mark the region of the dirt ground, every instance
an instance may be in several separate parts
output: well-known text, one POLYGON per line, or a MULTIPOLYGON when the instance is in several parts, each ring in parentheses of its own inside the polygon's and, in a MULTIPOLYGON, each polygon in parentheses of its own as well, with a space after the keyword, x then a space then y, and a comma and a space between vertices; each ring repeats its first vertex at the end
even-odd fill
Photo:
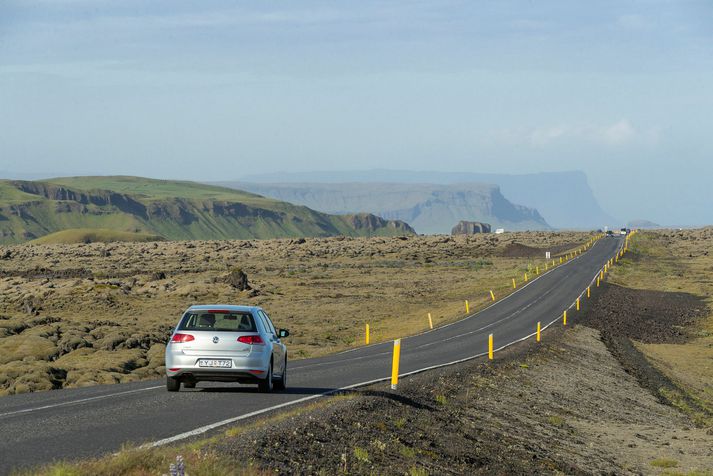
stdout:
MULTIPOLYGON (((639 336, 655 321, 658 331, 650 339, 680 339, 679 325, 700 314, 700 300, 694 296, 657 294, 610 286, 595 293, 585 310, 574 316, 575 328, 547 330, 541 345, 530 342, 498 354, 494 364, 476 362, 405 379, 397 392, 386 391, 383 385, 353 393, 357 397, 338 402, 319 411, 297 416, 238 438, 226 438, 209 449, 237 461, 252 460, 257 467, 280 473, 306 474, 713 474, 713 429, 699 426, 687 415, 662 402, 660 395, 640 385, 642 376, 658 374, 644 359, 633 359, 623 368, 617 358, 627 357, 618 347, 608 350, 607 341, 594 326, 606 328, 618 311, 628 304, 633 306, 625 327, 628 335, 639 336)), ((667 381, 658 373, 659 381, 667 381)))

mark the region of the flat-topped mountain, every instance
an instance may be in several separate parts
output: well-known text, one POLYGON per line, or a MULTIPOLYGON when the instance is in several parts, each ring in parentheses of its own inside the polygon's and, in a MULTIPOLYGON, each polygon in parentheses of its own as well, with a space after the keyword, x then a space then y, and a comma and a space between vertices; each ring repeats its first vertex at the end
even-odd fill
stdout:
POLYGON ((367 212, 390 219, 405 221, 415 228, 418 233, 431 233, 450 234, 453 224, 462 220, 486 222, 497 228, 512 230, 545 230, 551 228, 537 210, 512 203, 503 196, 497 185, 481 183, 463 183, 446 185, 414 183, 267 183, 225 182, 220 184, 303 205, 328 213, 344 213, 367 212))
POLYGON ((331 236, 341 235, 350 236, 395 235, 414 234, 413 229, 408 224, 367 214, 333 215, 238 190, 184 181, 171 181, 119 176, 115 177, 78 177, 60 178, 41 181, 0 181, 0 244, 20 243, 64 230, 79 229, 97 229, 157 235, 171 240, 188 239, 230 239, 331 236))
POLYGON ((656 228, 661 228, 661 225, 651 221, 643 219, 635 219, 627 222, 627 228, 651 229, 656 228))

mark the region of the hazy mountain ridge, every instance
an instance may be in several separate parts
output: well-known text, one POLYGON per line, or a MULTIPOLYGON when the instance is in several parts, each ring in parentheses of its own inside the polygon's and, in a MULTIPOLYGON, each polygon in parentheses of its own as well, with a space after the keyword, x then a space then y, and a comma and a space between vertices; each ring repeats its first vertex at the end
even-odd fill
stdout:
POLYGON ((0 244, 20 243, 63 230, 96 229, 150 233, 170 239, 233 239, 326 236, 344 235, 348 236, 401 235, 415 233, 408 224, 365 214, 337 216, 240 191, 189 182, 164 181, 131 177, 72 177, 39 182, 23 181, 0 181, 0 244))
POLYGON ((613 217, 601 208, 588 182, 586 174, 581 171, 547 172, 530 174, 498 174, 389 170, 378 169, 374 170, 338 172, 280 173, 254 175, 243 177, 240 182, 271 183, 294 183, 315 182, 324 183, 347 182, 386 182, 408 184, 423 183, 440 184, 477 183, 498 184, 502 194, 508 201, 536 209, 550 226, 557 228, 592 229, 618 225, 621 221, 613 217))
POLYGON ((431 184, 381 183, 266 183, 224 182, 220 185, 249 191, 277 199, 300 204, 329 213, 369 212, 385 218, 406 221, 420 233, 449 233, 454 225, 462 220, 479 221, 512 230, 542 230, 551 228, 536 210, 511 203, 501 194, 498 186, 484 183, 464 183, 448 185, 431 184))

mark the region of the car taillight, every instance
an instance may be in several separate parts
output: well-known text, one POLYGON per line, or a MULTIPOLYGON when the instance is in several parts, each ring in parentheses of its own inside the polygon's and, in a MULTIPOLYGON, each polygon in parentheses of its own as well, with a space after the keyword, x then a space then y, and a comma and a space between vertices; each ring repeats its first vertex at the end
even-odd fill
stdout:
POLYGON ((192 341, 195 339, 193 335, 177 333, 172 336, 171 342, 178 343, 183 343, 192 341))
POLYGON ((245 344, 254 345, 264 345, 264 341, 262 339, 259 335, 245 335, 247 336, 242 336, 238 337, 237 341, 245 344))

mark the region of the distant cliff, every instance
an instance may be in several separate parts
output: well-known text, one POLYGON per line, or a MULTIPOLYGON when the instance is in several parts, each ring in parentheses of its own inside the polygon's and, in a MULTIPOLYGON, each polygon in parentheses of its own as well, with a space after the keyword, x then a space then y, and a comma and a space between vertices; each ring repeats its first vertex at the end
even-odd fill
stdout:
POLYGON ((399 220, 409 223, 417 232, 429 234, 436 233, 449 234, 454 223, 462 220, 487 222, 496 227, 512 230, 537 230, 550 229, 549 225, 535 209, 513 204, 502 195, 498 186, 480 183, 465 183, 448 185, 388 183, 267 183, 225 182, 220 185, 248 191, 276 199, 307 206, 328 213, 342 213, 368 212, 388 219, 399 220))
POLYGON ((248 176, 243 178, 242 182, 271 183, 293 183, 312 182, 327 183, 350 182, 389 182, 405 184, 427 183, 436 184, 454 184, 470 182, 497 184, 506 200, 536 209, 548 224, 556 228, 595 229, 618 224, 619 220, 611 216, 600 207, 589 184, 585 173, 580 171, 554 172, 515 175, 499 174, 432 172, 421 172, 377 169, 373 170, 338 172, 311 172, 287 174, 281 173, 248 176))

